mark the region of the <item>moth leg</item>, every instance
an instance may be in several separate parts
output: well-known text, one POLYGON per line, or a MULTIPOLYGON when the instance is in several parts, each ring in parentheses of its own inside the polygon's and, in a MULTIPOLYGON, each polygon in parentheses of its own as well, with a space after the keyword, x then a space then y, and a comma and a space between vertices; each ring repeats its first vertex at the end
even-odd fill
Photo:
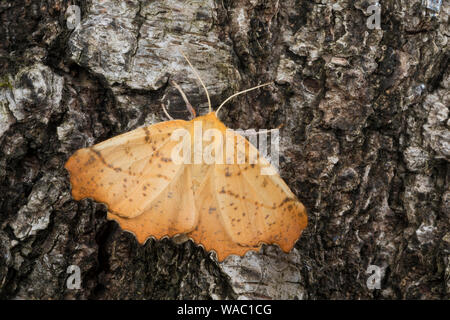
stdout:
POLYGON ((194 109, 188 100, 185 94, 182 89, 175 81, 171 80, 170 79, 170 83, 178 90, 182 97, 186 105, 186 106, 192 117, 192 119, 196 117, 196 113, 194 109))
MULTIPOLYGON (((164 105, 165 104, 161 102, 161 105, 163 110, 165 114, 170 120, 174 120, 174 118, 170 116, 170 115, 167 110, 168 108, 170 105, 170 100, 169 100, 167 105, 167 109, 166 108, 164 105)), ((164 95, 162 99, 164 99, 165 95, 164 95)))

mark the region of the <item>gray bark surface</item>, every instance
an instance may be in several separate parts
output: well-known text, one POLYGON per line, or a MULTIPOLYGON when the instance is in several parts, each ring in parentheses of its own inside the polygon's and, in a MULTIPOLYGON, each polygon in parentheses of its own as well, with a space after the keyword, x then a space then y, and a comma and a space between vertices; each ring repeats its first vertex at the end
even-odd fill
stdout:
POLYGON ((422 0, 381 0, 381 29, 370 29, 366 24, 371 15, 366 9, 376 1, 287 0, 203 1, 92 0, 88 1, 44 0, 0 1, 0 299, 218 299, 243 298, 296 299, 450 299, 450 210, 449 167, 450 151, 449 110, 449 3, 444 1, 439 12, 428 9, 422 0), (197 68, 212 97, 214 107, 232 93, 272 80, 275 84, 237 98, 223 108, 220 117, 230 128, 275 128, 282 125, 280 175, 307 208, 309 223, 293 250, 286 254, 274 246, 263 246, 262 251, 248 253, 243 257, 232 256, 222 263, 191 241, 150 240, 140 246, 132 234, 123 231, 115 222, 106 220, 106 207, 91 200, 73 201, 64 163, 73 152, 141 126, 167 120, 160 106, 163 99, 173 117, 187 119, 189 115, 176 89, 168 83, 171 79, 180 84, 199 114, 207 112, 207 99, 185 61, 179 55, 181 48, 197 68), (381 289, 370 290, 367 285, 369 265, 381 267, 381 289), (80 267, 82 284, 79 290, 67 288, 68 266, 80 267), (81 22, 73 29, 67 27, 67 7, 77 4, 81 10, 81 22))

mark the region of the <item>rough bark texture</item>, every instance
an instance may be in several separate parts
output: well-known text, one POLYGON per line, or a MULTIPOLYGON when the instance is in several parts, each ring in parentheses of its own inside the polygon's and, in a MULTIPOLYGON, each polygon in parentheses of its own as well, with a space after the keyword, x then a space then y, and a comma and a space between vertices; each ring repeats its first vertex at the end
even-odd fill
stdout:
POLYGON ((421 0, 381 0, 381 30, 367 28, 369 0, 299 0, 193 1, 105 0, 78 1, 52 0, 0 1, 0 297, 10 299, 173 299, 280 298, 293 299, 342 298, 450 298, 450 199, 448 162, 450 158, 448 16, 450 7, 445 0, 439 13, 426 9, 421 0), (308 209, 309 225, 291 253, 284 254, 276 247, 266 246, 259 252, 231 258, 220 264, 209 254, 191 242, 177 243, 170 239, 150 240, 143 246, 106 217, 105 207, 90 200, 74 201, 71 197, 68 176, 62 165, 74 151, 141 126, 165 120, 159 100, 170 101, 170 113, 178 119, 189 116, 177 92, 167 81, 173 78, 181 85, 200 114, 206 112, 206 96, 176 50, 182 49, 198 69, 216 105, 230 93, 270 80, 274 85, 239 97, 225 107, 221 117, 230 128, 275 128, 282 124, 280 174, 308 209), (79 265, 83 284, 79 291, 66 288, 69 265, 79 265), (367 289, 368 265, 382 267, 381 290, 367 289), (66 9, 74 4, 81 8, 81 22, 71 31, 66 24, 66 9))

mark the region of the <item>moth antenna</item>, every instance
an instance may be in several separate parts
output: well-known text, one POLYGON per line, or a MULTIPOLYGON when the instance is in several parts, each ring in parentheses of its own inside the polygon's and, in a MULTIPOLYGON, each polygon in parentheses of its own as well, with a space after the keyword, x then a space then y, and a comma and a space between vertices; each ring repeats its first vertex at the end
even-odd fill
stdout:
POLYGON ((212 112, 212 108, 210 99, 208 91, 205 85, 199 75, 197 71, 193 66, 185 54, 180 50, 179 51, 183 56, 185 60, 186 60, 193 71, 197 78, 200 82, 206 94, 208 102, 209 112, 212 112))
POLYGON ((267 83, 263 84, 241 91, 240 91, 232 95, 222 102, 220 106, 219 106, 215 112, 217 117, 219 111, 223 106, 225 104, 230 100, 235 97, 241 94, 254 90, 258 88, 272 84, 272 82, 267 83))
POLYGON ((197 117, 196 116, 196 113, 194 109, 188 100, 188 99, 182 89, 175 81, 171 80, 170 83, 178 90, 182 97, 186 105, 186 106, 190 113, 193 118, 197 117))
MULTIPOLYGON (((170 116, 170 115, 166 109, 164 105, 165 104, 161 102, 161 105, 163 110, 165 114, 170 120, 174 120, 174 118, 170 116)), ((168 108, 170 105, 170 99, 168 102, 168 108)), ((163 97, 164 99, 164 96, 163 97)))

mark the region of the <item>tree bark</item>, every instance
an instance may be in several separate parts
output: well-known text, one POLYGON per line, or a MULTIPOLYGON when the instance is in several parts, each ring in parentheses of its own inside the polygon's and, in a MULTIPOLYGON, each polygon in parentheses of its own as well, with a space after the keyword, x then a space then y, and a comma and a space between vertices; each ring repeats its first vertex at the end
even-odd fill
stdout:
POLYGON ((64 0, 0 1, 0 297, 4 299, 207 299, 248 298, 293 299, 448 299, 450 295, 450 199, 448 162, 450 158, 448 16, 450 6, 445 0, 439 9, 428 9, 426 0, 385 0, 380 5, 380 27, 374 28, 375 0, 312 0, 180 1, 114 0, 68 1, 64 0), (149 240, 141 246, 131 234, 123 231, 115 222, 106 220, 106 207, 89 199, 73 201, 64 163, 74 151, 136 128, 166 120, 159 101, 170 102, 169 113, 175 118, 188 119, 189 113, 170 79, 180 84, 199 115, 207 111, 207 100, 195 77, 179 53, 180 49, 187 54, 208 88, 215 107, 230 94, 270 80, 274 85, 240 96, 224 107, 220 117, 229 128, 275 128, 282 125, 280 136, 280 171, 283 179, 307 208, 309 223, 293 250, 288 255, 273 245, 218 263, 214 256, 191 241, 149 240), (78 290, 66 286, 72 264, 81 271, 81 286, 78 290), (379 270, 380 286, 374 289, 369 282, 377 273, 370 270, 379 270), (80 21, 74 20, 76 9, 80 8, 80 21))

